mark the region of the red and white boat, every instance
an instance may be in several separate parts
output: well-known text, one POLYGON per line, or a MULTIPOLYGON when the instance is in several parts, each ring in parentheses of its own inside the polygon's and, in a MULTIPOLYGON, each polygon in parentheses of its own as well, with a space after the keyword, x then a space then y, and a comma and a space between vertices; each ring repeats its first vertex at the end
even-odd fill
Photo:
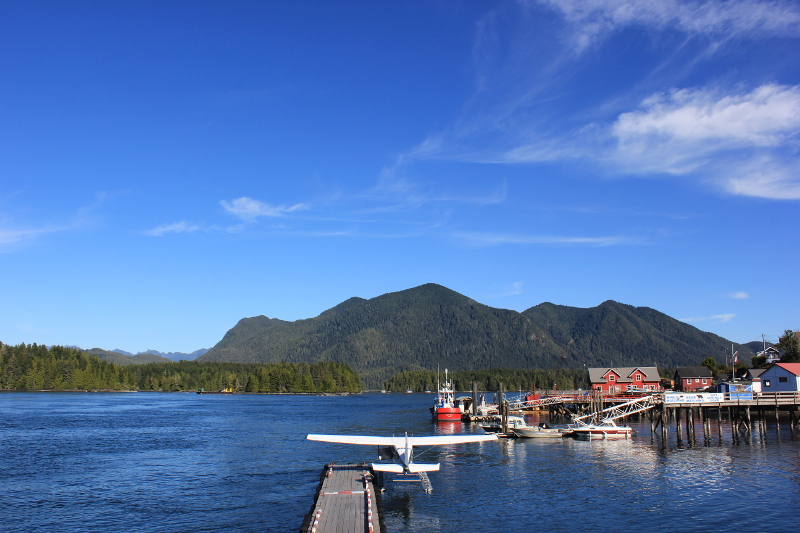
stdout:
POLYGON ((442 386, 438 389, 438 393, 435 401, 431 408, 430 408, 434 419, 438 422, 445 422, 460 421, 462 416, 462 408, 459 402, 455 398, 452 386, 447 377, 447 368, 445 371, 445 380, 442 386))
POLYGON ((631 438, 632 432, 632 428, 627 426, 618 426, 609 420, 604 423, 594 424, 577 424, 571 427, 573 436, 580 439, 592 440, 601 439, 627 439, 631 438))

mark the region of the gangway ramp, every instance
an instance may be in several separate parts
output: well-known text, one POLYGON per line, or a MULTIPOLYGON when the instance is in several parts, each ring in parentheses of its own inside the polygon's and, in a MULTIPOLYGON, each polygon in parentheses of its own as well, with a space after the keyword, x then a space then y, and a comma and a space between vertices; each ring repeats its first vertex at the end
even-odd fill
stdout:
POLYGON ((661 402, 661 398, 654 395, 650 395, 634 399, 630 401, 582 416, 573 418, 573 422, 583 425, 591 423, 610 423, 620 418, 623 418, 632 414, 639 413, 651 409, 661 402))
POLYGON ((572 397, 558 396, 551 396, 549 397, 541 398, 533 400, 528 400, 512 402, 507 403, 509 410, 521 410, 531 408, 540 407, 563 403, 566 401, 574 399, 572 397))

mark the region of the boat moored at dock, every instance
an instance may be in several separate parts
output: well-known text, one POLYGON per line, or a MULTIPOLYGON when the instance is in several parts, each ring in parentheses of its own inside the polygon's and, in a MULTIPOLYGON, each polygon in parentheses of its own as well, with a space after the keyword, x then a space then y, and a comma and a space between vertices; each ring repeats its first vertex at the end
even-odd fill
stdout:
POLYGON ((572 428, 572 435, 577 438, 586 440, 605 439, 629 439, 632 434, 632 428, 627 426, 617 426, 612 422, 608 423, 577 425, 572 428))
POLYGON ((430 409, 434 419, 438 422, 460 422, 463 414, 463 410, 460 402, 455 399, 454 393, 452 385, 447 376, 447 369, 445 369, 445 382, 439 387, 437 396, 434 403, 430 409))
POLYGON ((573 429, 568 427, 566 428, 559 428, 549 427, 546 423, 541 423, 537 426, 515 427, 511 429, 518 437, 525 438, 560 438, 569 436, 573 436, 573 429))
MULTIPOLYGON (((480 424, 483 430, 487 433, 503 433, 502 417, 498 416, 491 417, 491 418, 480 424)), ((507 418, 506 424, 508 432, 512 432, 516 428, 524 428, 529 427, 522 416, 509 415, 507 418)))

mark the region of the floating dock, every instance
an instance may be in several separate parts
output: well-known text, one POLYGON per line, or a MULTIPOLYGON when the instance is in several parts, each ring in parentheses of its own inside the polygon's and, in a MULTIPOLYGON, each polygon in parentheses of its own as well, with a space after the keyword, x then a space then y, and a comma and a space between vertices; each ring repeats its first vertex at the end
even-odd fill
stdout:
POLYGON ((385 528, 380 500, 380 494, 375 488, 374 477, 367 463, 341 465, 331 464, 324 466, 314 504, 305 518, 300 533, 385 533, 385 528))

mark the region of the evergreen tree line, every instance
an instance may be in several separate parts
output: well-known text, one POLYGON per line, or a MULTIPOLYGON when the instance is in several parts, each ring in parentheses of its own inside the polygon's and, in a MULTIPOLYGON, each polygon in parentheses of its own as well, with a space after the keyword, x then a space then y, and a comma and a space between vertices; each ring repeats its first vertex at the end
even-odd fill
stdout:
POLYGON ((106 362, 77 349, 55 346, 50 348, 36 344, 11 346, 0 343, 0 390, 93 390, 190 391, 195 390, 218 391, 289 393, 323 393, 360 392, 362 387, 360 378, 350 367, 336 362, 263 364, 257 363, 222 363, 187 361, 124 366, 106 362))
MULTIPOLYGON (((454 390, 467 391, 471 390, 473 381, 477 381, 479 390, 486 391, 496 391, 501 383, 506 391, 515 391, 520 390, 524 392, 542 389, 574 390, 582 388, 588 388, 588 375, 587 370, 583 369, 491 369, 460 371, 448 373, 448 379, 452 382, 454 390)), ((404 391, 408 390, 419 391, 435 391, 437 387, 437 372, 425 370, 416 370, 399 373, 385 382, 385 389, 391 391, 404 391)), ((444 373, 438 373, 438 383, 444 382, 444 373)))

